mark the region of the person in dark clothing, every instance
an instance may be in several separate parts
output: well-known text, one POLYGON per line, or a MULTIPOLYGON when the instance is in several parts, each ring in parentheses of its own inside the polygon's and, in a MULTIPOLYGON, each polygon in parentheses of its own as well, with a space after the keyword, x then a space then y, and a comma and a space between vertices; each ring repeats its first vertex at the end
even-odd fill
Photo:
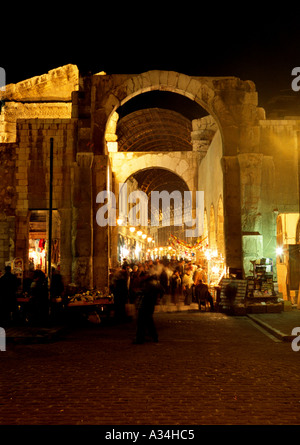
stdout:
POLYGON ((4 275, 0 279, 0 315, 1 325, 3 326, 12 321, 11 314, 14 315, 17 309, 17 300, 18 280, 15 274, 11 274, 11 266, 6 266, 4 275))
POLYGON ((48 322, 49 308, 48 289, 48 285, 45 273, 38 269, 34 271, 33 281, 30 288, 30 300, 29 304, 31 316, 31 321, 35 324, 40 324, 42 325, 48 322))
POLYGON ((149 276, 143 281, 137 305, 137 322, 136 337, 133 343, 136 344, 141 344, 145 342, 146 333, 148 333, 154 342, 158 342, 158 336, 155 324, 153 318, 154 309, 158 299, 162 297, 164 293, 164 290, 160 283, 155 276, 149 276))
POLYGON ((64 286, 60 272, 54 268, 52 268, 52 275, 51 279, 50 292, 51 298, 54 298, 61 297, 64 290, 64 286))
POLYGON ((51 311, 51 316, 57 320, 62 319, 64 307, 67 305, 67 300, 64 295, 64 286, 62 277, 59 270, 53 267, 52 269, 50 289, 51 311), (57 302, 57 298, 61 298, 61 302, 57 302))
POLYGON ((132 272, 130 274, 129 294, 129 302, 132 304, 134 304, 137 297, 137 295, 140 289, 140 281, 141 281, 140 277, 140 273, 137 265, 134 265, 133 268, 132 272))
POLYGON ((112 290, 114 297, 115 320, 118 322, 124 322, 127 318, 126 314, 125 305, 128 300, 128 275, 127 270, 123 268, 117 271, 112 281, 112 290))
POLYGON ((181 281, 180 274, 179 270, 176 269, 171 277, 170 282, 170 289, 171 293, 172 303, 177 304, 179 303, 179 300, 181 292, 181 281))
POLYGON ((201 279, 199 279, 195 284, 195 288, 194 288, 196 300, 197 301, 199 305, 199 309, 201 309, 201 302, 206 301, 208 301, 210 305, 211 311, 214 311, 214 308, 213 299, 208 289, 207 285, 203 283, 201 279))
POLYGON ((23 293, 25 293, 29 294, 30 292, 30 288, 33 281, 34 272, 33 270, 29 270, 25 276, 24 275, 23 282, 23 293))
POLYGON ((160 284, 162 285, 165 294, 169 294, 169 280, 167 272, 165 267, 164 266, 160 274, 160 284))

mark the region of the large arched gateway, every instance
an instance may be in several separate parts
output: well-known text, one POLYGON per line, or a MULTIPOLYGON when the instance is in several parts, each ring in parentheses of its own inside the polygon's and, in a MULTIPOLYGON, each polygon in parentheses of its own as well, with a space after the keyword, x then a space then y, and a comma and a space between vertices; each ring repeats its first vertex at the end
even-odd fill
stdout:
MULTIPOLYGON (((49 160, 50 140, 53 139, 53 207, 60 219, 60 232, 55 238, 61 272, 66 281, 89 287, 102 287, 107 284, 109 265, 116 260, 117 244, 116 226, 98 226, 96 217, 101 205, 97 198, 101 192, 107 191, 118 195, 119 184, 142 171, 160 169, 162 181, 166 181, 167 171, 184 181, 191 192, 204 191, 204 229, 210 243, 223 253, 228 268, 240 269, 245 277, 250 273, 253 260, 264 257, 273 259, 274 277, 276 281, 276 231, 278 216, 284 221, 283 215, 299 215, 298 168, 299 122, 298 118, 274 120, 266 119, 264 110, 258 107, 258 98, 254 83, 233 77, 196 77, 170 71, 156 70, 134 75, 124 74, 107 75, 103 73, 81 77, 76 66, 68 65, 12 86, 8 84, 5 92, 1 92, 2 107, 0 118, 0 147, 3 170, 0 199, 0 267, 15 257, 21 258, 26 271, 29 266, 30 215, 34 212, 48 210, 50 177, 49 160)), ((38 235, 47 241, 48 235, 45 228, 38 235)), ((117 199, 115 212, 119 212, 117 199)))
MULTIPOLYGON (((243 82, 236 78, 197 78, 174 72, 158 71, 152 71, 133 76, 95 76, 90 87, 93 92, 93 102, 94 118, 90 129, 97 143, 96 152, 107 153, 113 167, 118 163, 118 168, 112 170, 120 172, 122 164, 125 170, 136 163, 141 166, 172 165, 177 169, 184 168, 191 178, 189 182, 194 182, 193 190, 203 190, 210 224, 211 208, 217 209, 220 196, 224 204, 224 249, 228 266, 237 269, 243 269, 241 221, 242 221, 241 209, 239 157, 250 150, 256 151, 259 143, 258 135, 255 131, 263 112, 257 107, 257 95, 253 82, 243 82), (173 145, 168 152, 155 153, 129 153, 119 152, 116 129, 118 122, 117 110, 132 99, 152 91, 166 91, 183 96, 206 111, 206 115, 192 120, 191 143, 192 151, 176 151, 173 145), (104 84, 106 94, 102 95, 104 84)), ((256 245, 256 231, 249 227, 248 233, 252 235, 251 244, 256 245)), ((94 269, 96 275, 101 272, 94 269)), ((97 234, 94 240, 97 245, 97 234)))

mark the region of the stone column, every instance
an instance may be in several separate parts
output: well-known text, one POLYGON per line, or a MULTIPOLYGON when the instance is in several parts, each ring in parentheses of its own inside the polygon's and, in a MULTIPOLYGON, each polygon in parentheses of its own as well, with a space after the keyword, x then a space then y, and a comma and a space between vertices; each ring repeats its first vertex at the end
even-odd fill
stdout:
MULTIPOLYGON (((276 217, 273 206, 274 164, 272 157, 257 153, 246 153, 238 155, 240 170, 241 196, 241 219, 242 233, 243 265, 244 271, 246 276, 251 274, 252 267, 250 261, 256 259, 263 257, 272 258, 274 263, 276 262, 276 223, 276 217)), ((276 280, 276 269, 274 277, 276 280)))
POLYGON ((28 265, 29 259, 28 261, 29 238, 29 213, 26 209, 22 211, 16 211, 16 229, 15 252, 15 256, 23 259, 24 270, 28 270, 28 265))
POLYGON ((73 170, 72 187, 72 254, 73 258, 72 271, 72 281, 82 287, 93 288, 93 234, 92 201, 93 197, 92 188, 92 177, 91 172, 93 160, 93 153, 77 153, 76 162, 72 169, 73 170))
POLYGON ((203 118, 199 119, 192 120, 192 126, 191 139, 193 150, 199 153, 199 164, 206 155, 213 138, 217 130, 217 125, 214 119, 210 115, 203 118))
POLYGON ((60 229, 61 227, 60 236, 60 264, 61 274, 64 280, 65 285, 69 284, 72 280, 72 208, 65 208, 59 210, 60 220, 60 229))
POLYGON ((99 192, 107 190, 111 190, 111 184, 108 183, 111 179, 109 163, 109 158, 105 155, 95 155, 94 158, 92 173, 94 195, 92 204, 94 229, 93 234, 93 256, 94 260, 93 265, 94 286, 100 290, 107 286, 108 286, 108 276, 110 264, 110 230, 112 228, 107 225, 102 227, 97 224, 96 217, 98 209, 104 204, 96 203, 96 198, 99 192))
MULTIPOLYGON (((1 213, 0 218, 0 270, 4 273, 5 263, 12 260, 15 256, 15 216, 7 216, 1 213)), ((22 255, 23 260, 26 258, 22 255)))
POLYGON ((236 156, 223 156, 221 163, 223 171, 224 185, 223 193, 224 205, 224 229, 225 251, 227 267, 242 269, 243 262, 242 257, 241 221, 240 180, 239 162, 236 156))
POLYGON ((263 154, 249 153, 238 154, 240 170, 241 202, 241 215, 242 237, 243 261, 243 269, 246 276, 251 275, 252 266, 250 261, 259 258, 263 256, 262 216, 261 213, 261 198, 260 200, 261 190, 262 160, 263 154))

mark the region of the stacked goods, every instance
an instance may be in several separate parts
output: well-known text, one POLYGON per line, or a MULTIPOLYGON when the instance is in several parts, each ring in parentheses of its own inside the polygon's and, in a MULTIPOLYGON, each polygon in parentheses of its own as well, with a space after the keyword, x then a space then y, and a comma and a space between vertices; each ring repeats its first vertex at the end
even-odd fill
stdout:
POLYGON ((108 287, 103 290, 105 291, 98 291, 94 290, 83 292, 76 292, 74 296, 68 297, 68 304, 71 305, 97 304, 109 304, 113 303, 113 295, 109 293, 108 287))
POLYGON ((273 279, 273 264, 271 259, 267 258, 262 258, 250 262, 253 264, 253 276, 248 278, 246 305, 248 313, 277 313, 282 311, 283 307, 278 294, 275 291, 273 279))

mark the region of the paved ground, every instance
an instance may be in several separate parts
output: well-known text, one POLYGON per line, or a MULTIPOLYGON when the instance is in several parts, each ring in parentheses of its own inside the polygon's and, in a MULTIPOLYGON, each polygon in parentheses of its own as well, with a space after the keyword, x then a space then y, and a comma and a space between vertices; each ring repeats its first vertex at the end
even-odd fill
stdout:
MULTIPOLYGON (((220 313, 179 312, 154 314, 160 340, 158 344, 148 342, 142 345, 132 345, 136 322, 114 325, 102 325, 68 329, 58 340, 45 343, 22 344, 8 342, 6 352, 0 352, 1 376, 0 425, 285 425, 300 424, 300 352, 293 352, 290 342, 282 341, 263 332, 255 322, 247 317, 229 317, 220 313)), ((277 320, 277 327, 290 334, 292 328, 300 325, 299 311, 293 311, 288 319, 285 314, 264 314, 264 320, 277 320)))
MULTIPOLYGON (((290 341, 296 336, 300 334, 300 310, 295 308, 291 311, 283 312, 276 314, 272 314, 268 313, 262 314, 248 315, 251 319, 260 325, 278 338, 284 341, 290 341), (292 335, 292 332, 295 327, 299 327, 299 334, 292 335)), ((300 346, 300 340, 299 343, 300 346)))

